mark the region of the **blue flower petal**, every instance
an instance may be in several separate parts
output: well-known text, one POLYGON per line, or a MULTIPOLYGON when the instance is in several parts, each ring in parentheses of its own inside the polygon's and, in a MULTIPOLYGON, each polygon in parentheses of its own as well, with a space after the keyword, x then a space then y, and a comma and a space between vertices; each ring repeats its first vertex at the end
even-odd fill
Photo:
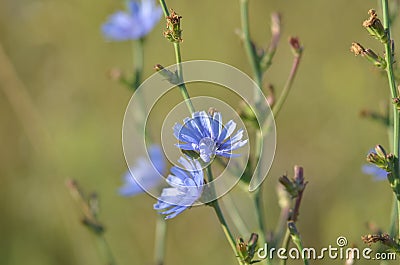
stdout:
POLYGON ((126 172, 123 177, 124 184, 119 190, 119 194, 123 196, 133 196, 144 192, 143 189, 147 190, 152 189, 156 187, 160 184, 162 179, 161 175, 164 173, 166 166, 165 158, 164 158, 161 147, 158 145, 152 145, 149 149, 149 155, 150 161, 144 157, 139 158, 136 162, 135 166, 126 172))
POLYGON ((366 164, 362 166, 362 171, 364 174, 371 175, 375 178, 373 179, 377 181, 385 180, 387 179, 387 175, 388 173, 384 170, 374 165, 372 165, 366 164))
POLYGON ((128 2, 127 12, 119 11, 109 17, 106 23, 103 24, 102 29, 103 34, 107 38, 111 40, 117 41, 134 40, 142 38, 150 32, 158 22, 162 15, 161 7, 155 5, 154 0, 143 0, 139 2, 132 0, 128 2))
POLYGON ((166 215, 165 219, 173 218, 194 204, 200 197, 203 191, 204 179, 203 172, 200 163, 197 161, 193 161, 189 158, 185 158, 181 157, 178 161, 184 166, 185 170, 177 167, 172 167, 171 172, 172 174, 167 177, 167 182, 172 187, 164 188, 156 204, 155 203, 153 209, 160 211, 159 213, 166 215))
POLYGON ((211 161, 218 153, 226 157, 232 157, 230 152, 244 146, 247 142, 247 140, 242 140, 244 133, 243 129, 237 131, 235 135, 231 137, 236 128, 236 123, 232 120, 228 121, 223 127, 221 114, 215 111, 212 117, 203 111, 193 113, 191 118, 184 118, 184 126, 178 123, 174 125, 173 129, 174 131, 174 136, 181 142, 175 146, 184 150, 192 150, 197 152, 202 160, 207 163, 211 161))

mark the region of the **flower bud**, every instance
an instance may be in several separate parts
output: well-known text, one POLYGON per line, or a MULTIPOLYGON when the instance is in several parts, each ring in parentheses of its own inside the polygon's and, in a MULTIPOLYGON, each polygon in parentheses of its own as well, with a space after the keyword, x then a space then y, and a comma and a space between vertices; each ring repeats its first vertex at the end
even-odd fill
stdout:
POLYGON ((385 150, 384 149, 381 145, 376 145, 375 150, 377 155, 378 155, 382 158, 386 159, 387 155, 385 150))
POLYGON ((296 55, 300 55, 302 53, 303 47, 301 45, 298 37, 290 37, 289 42, 290 45, 294 54, 296 55))
POLYGON ((368 19, 363 22, 363 25, 371 35, 372 36, 379 40, 383 43, 387 43, 388 42, 388 38, 387 33, 377 15, 376 11, 372 9, 371 9, 367 12, 370 16, 368 19))
POLYGON ((376 54, 373 50, 369 49, 364 49, 364 48, 361 44, 354 42, 351 47, 350 50, 352 52, 357 56, 358 55, 360 55, 365 58, 376 66, 382 69, 385 69, 387 64, 386 63, 385 59, 376 54))
POLYGON ((166 17, 167 21, 167 27, 165 31, 164 32, 164 36, 170 41, 174 43, 177 43, 182 42, 182 37, 181 39, 182 31, 180 25, 180 21, 182 17, 178 15, 175 11, 171 10, 171 15, 166 17))

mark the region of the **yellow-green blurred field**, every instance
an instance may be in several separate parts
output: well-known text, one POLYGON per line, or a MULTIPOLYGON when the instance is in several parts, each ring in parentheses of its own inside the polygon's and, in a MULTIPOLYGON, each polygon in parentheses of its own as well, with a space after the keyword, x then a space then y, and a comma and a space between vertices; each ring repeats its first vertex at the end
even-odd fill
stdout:
MULTIPOLYGON (((126 199, 118 196, 117 191, 122 182, 121 175, 126 169, 121 142, 122 116, 132 93, 120 84, 109 79, 106 72, 116 66, 129 73, 132 66, 132 48, 129 42, 107 42, 101 34, 100 26, 112 12, 122 8, 122 1, 1 0, 0 5, 0 43, 30 98, 33 109, 25 109, 22 101, 10 102, 4 91, 6 85, 10 94, 18 96, 20 86, 10 88, 6 78, 0 79, 0 144, 0 265, 75 265, 104 264, 93 237, 80 223, 81 213, 65 186, 66 178, 76 178, 86 190, 100 193, 101 219, 107 227, 106 236, 119 264, 152 264, 154 228, 157 213, 151 208, 155 200, 146 195, 126 199), (35 121, 35 111, 41 118, 35 121)), ((266 75, 266 81, 273 83, 278 91, 282 88, 291 67, 292 54, 287 41, 290 36, 298 36, 305 48, 303 59, 292 91, 277 122, 277 148, 275 161, 264 185, 268 226, 274 227, 279 211, 275 191, 278 177, 285 173, 292 174, 294 164, 303 165, 309 184, 304 196, 298 227, 306 246, 322 247, 335 243, 337 236, 346 236, 350 242, 362 247, 361 235, 369 233, 365 222, 372 221, 386 230, 389 224, 392 194, 387 182, 374 182, 370 176, 363 175, 360 169, 370 148, 379 143, 389 146, 384 128, 359 116, 360 109, 378 110, 389 96, 386 79, 364 59, 355 57, 348 51, 352 41, 358 41, 382 54, 383 48, 360 26, 370 8, 379 8, 376 1, 354 0, 323 1, 319 0, 300 1, 250 0, 252 34, 257 43, 267 45, 270 37, 270 12, 281 11, 283 20, 282 37, 272 68, 266 75)), ((206 59, 220 61, 234 66, 250 74, 250 68, 240 40, 234 32, 240 27, 239 1, 227 0, 214 1, 168 0, 168 5, 183 16, 182 60, 206 59)), ((234 264, 234 258, 212 210, 207 207, 194 207, 169 222, 166 265, 203 264, 234 264)), ((147 39, 145 50, 145 77, 151 75, 155 64, 169 65, 174 63, 173 48, 161 35, 165 24, 161 21, 147 39)), ((312 261, 311 264, 344 264, 344 261, 312 261)), ((400 41, 399 27, 394 25, 393 38, 400 41)), ((7 63, 2 59, 0 69, 7 69, 7 63)), ((376 260, 358 264, 379 264, 376 260)))

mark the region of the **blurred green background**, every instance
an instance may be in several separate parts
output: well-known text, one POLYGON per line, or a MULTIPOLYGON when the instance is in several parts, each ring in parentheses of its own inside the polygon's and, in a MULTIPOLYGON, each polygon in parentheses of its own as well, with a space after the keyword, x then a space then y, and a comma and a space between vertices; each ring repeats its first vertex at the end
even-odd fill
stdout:
MULTIPOLYGON (((5 74, 0 82, 1 149, 0 154, 0 264, 8 265, 89 264, 105 264, 98 252, 94 238, 79 222, 82 214, 64 185, 67 178, 76 178, 87 191, 98 191, 101 202, 101 219, 107 227, 106 237, 120 264, 151 264, 156 212, 152 209, 153 199, 145 195, 127 199, 117 195, 117 189, 121 184, 121 175, 126 169, 121 143, 121 128, 124 112, 132 93, 107 77, 109 68, 118 67, 129 73, 132 66, 132 48, 129 42, 106 42, 100 31, 100 26, 112 12, 122 8, 122 1, 1 0, 0 5, 0 42, 33 104, 30 109, 24 109, 25 102, 18 100, 11 104, 6 93, 19 97, 18 83, 8 82, 5 74)), ((290 35, 298 36, 305 48, 303 60, 291 94, 277 122, 277 143, 276 158, 264 186, 268 227, 273 229, 279 212, 275 191, 278 177, 285 173, 292 174, 294 164, 303 165, 309 184, 305 194, 298 225, 306 246, 322 247, 335 244, 337 236, 344 236, 357 246, 365 247, 359 237, 369 232, 365 222, 372 221, 384 229, 388 228, 392 194, 387 182, 374 182, 371 177, 362 174, 360 168, 369 149, 377 143, 388 145, 385 129, 374 123, 359 117, 360 109, 378 110, 389 95, 385 78, 362 58, 356 58, 348 51, 352 41, 358 41, 382 54, 383 48, 368 36, 361 24, 370 8, 378 8, 377 1, 349 0, 328 1, 314 0, 304 1, 250 0, 252 36, 257 43, 266 46, 269 40, 270 13, 277 10, 283 14, 282 38, 272 67, 266 76, 266 82, 272 82, 278 91, 282 88, 291 67, 292 55, 287 41, 290 35)), ((233 31, 240 27, 239 1, 226 0, 222 1, 167 0, 168 5, 183 16, 184 40, 182 50, 184 60, 207 59, 225 62, 251 74, 241 42, 233 31)), ((209 207, 195 207, 169 222, 166 264, 234 264, 234 258, 214 215, 209 207)), ((152 75, 155 63, 174 64, 173 47, 161 36, 165 24, 160 22, 147 39, 145 51, 145 76, 152 75)), ((10 67, 2 59, 0 69, 6 73, 10 67)), ((395 40, 400 38, 396 25, 393 30, 395 40)), ((344 264, 344 261, 326 261, 332 264, 344 264)), ((327 264, 323 260, 312 264, 327 264)), ((359 264, 379 264, 363 261, 359 264)))

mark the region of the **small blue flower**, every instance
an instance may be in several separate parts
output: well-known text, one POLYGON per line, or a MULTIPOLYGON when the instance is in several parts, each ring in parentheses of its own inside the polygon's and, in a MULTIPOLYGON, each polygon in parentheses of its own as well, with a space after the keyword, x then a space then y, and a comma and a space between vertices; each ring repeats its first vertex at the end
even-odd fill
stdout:
POLYGON ((183 165, 186 170, 176 167, 171 167, 171 173, 166 180, 168 184, 173 187, 164 188, 156 204, 154 204, 154 209, 160 211, 160 214, 166 215, 165 219, 173 218, 194 204, 200 197, 203 191, 204 179, 203 172, 200 163, 196 160, 182 157, 177 161, 183 165))
POLYGON ((174 126, 174 136, 183 143, 176 144, 178 147, 184 150, 192 150, 198 152, 202 160, 207 163, 217 155, 225 157, 235 157, 240 156, 237 154, 233 154, 232 151, 244 146, 248 140, 241 140, 243 137, 243 129, 238 130, 236 134, 231 137, 236 127, 236 123, 230 119, 223 127, 221 114, 219 112, 215 112, 212 116, 207 114, 204 110, 200 112, 196 112, 192 114, 192 118, 184 118, 184 125, 177 123, 174 126))
POLYGON ((149 157, 151 161, 144 157, 140 157, 136 162, 135 166, 126 172, 123 178, 124 180, 124 184, 119 190, 119 194, 123 196, 133 196, 142 193, 146 190, 154 188, 161 184, 161 180, 164 179, 160 176, 164 173, 166 168, 166 164, 161 147, 158 145, 152 145, 149 149, 149 157))
POLYGON ((362 167, 362 171, 364 174, 371 175, 374 177, 374 180, 379 181, 387 179, 387 171, 378 167, 374 165, 366 164, 365 163, 362 167))
POLYGON ((107 22, 103 24, 102 29, 103 34, 109 39, 117 41, 134 40, 144 37, 151 31, 161 18, 162 12, 161 7, 157 6, 153 0, 143 0, 140 2, 130 0, 127 5, 128 7, 128 12, 119 11, 110 16, 107 22))

